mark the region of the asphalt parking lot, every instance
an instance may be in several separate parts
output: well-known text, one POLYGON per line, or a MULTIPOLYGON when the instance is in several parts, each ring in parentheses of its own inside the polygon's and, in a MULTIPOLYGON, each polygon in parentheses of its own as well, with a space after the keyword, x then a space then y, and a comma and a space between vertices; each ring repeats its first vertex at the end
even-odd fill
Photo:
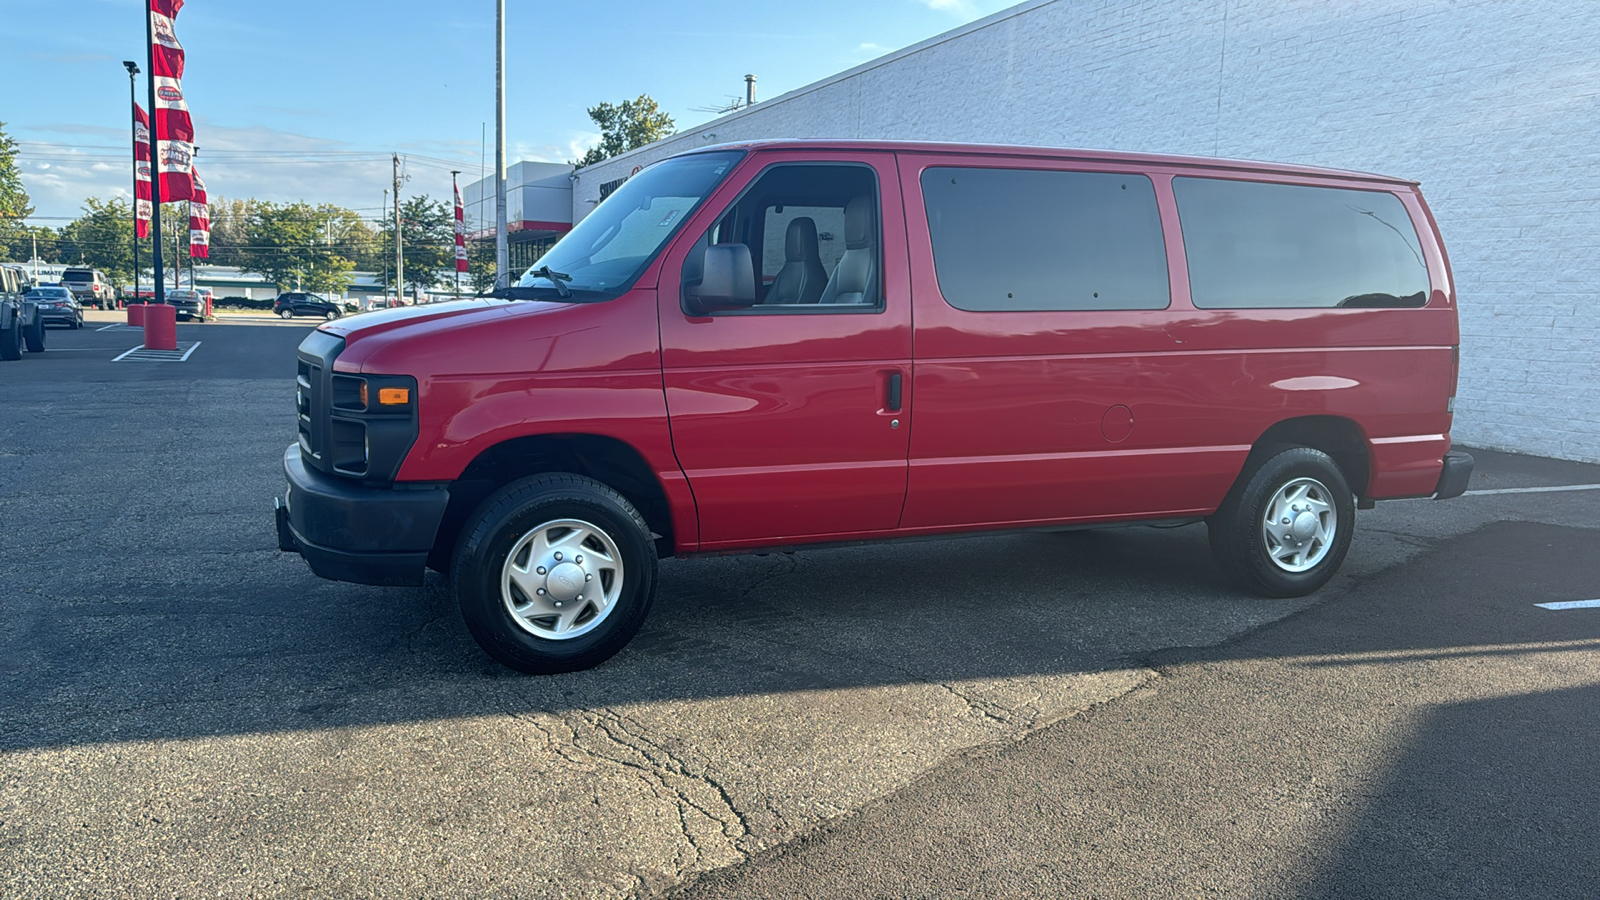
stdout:
MULTIPOLYGON (((143 337, 97 312, 83 331, 50 330, 47 353, 0 365, 0 525, 5 571, 0 617, 0 896, 528 896, 999 896, 1429 896, 1385 889, 1429 872, 1542 863, 1539 896, 1592 896, 1594 863, 1573 858, 1600 819, 1593 698, 1600 681, 1600 609, 1548 611, 1533 602, 1600 598, 1600 490, 1523 491, 1600 483, 1600 467, 1481 452, 1472 495, 1445 503, 1399 502, 1364 513, 1344 572, 1315 598, 1272 602, 1236 593, 1210 564, 1203 526, 991 537, 664 563, 660 597, 641 635, 615 659, 593 672, 531 679, 483 657, 436 580, 417 590, 325 583, 275 548, 270 499, 282 491, 281 454, 293 437, 293 347, 315 323, 256 316, 177 326, 187 362, 112 361, 143 337), (1452 820, 1451 787, 1484 800, 1476 819, 1452 820), (1518 852, 1485 858, 1501 827, 1518 852), (1312 774, 1287 786, 1273 778, 1299 764, 1312 774), (1416 821, 1455 821, 1427 837, 1416 821)), ((1504 896, 1505 881, 1465 878, 1449 896, 1504 896)))

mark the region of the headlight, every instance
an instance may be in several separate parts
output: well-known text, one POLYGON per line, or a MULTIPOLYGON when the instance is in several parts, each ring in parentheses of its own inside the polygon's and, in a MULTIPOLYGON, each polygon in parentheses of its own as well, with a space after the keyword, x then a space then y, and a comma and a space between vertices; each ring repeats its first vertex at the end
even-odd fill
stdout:
POLYGON ((345 475, 387 480, 393 477, 417 433, 417 396, 415 379, 408 376, 354 375, 339 373, 332 376, 332 401, 330 413, 331 459, 334 470, 345 475))

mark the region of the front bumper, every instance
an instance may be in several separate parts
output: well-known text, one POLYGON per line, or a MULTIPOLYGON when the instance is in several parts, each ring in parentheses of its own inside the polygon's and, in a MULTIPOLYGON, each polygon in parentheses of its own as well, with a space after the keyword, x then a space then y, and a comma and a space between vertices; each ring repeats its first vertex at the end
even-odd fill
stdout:
POLYGON ((1475 463, 1472 455, 1459 451, 1448 451, 1445 456, 1440 476, 1433 499, 1440 500, 1458 497, 1466 491, 1475 463))
POLYGON ((299 552, 316 575, 332 580, 375 585, 421 585, 425 565, 450 496, 445 484, 376 486, 328 475, 305 466, 298 443, 288 447, 283 460, 289 490, 274 512, 280 550, 299 552))

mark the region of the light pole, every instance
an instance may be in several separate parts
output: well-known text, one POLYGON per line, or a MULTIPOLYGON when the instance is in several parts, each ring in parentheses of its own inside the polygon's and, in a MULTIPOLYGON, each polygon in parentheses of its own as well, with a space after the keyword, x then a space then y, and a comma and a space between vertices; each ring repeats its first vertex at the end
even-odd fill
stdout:
POLYGON ((505 0, 497 0, 496 57, 496 113, 497 135, 496 202, 496 269, 495 288, 509 286, 509 262, 506 184, 505 81, 504 73, 505 67, 505 0))
MULTIPOLYGON (((139 238, 137 233, 138 211, 138 184, 137 155, 136 151, 134 162, 133 220, 133 262, 134 284, 133 302, 138 302, 140 289, 139 238)), ((133 123, 134 143, 138 144, 137 129, 137 115, 135 109, 137 104, 136 85, 136 76, 141 72, 135 61, 122 61, 130 77, 130 116, 133 123)))

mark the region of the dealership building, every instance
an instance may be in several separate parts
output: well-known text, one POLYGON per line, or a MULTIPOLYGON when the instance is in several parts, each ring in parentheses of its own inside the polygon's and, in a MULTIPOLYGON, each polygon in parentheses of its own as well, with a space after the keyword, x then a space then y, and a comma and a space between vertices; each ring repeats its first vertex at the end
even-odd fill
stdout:
POLYGON ((551 198, 567 183, 568 214, 562 219, 522 213, 522 230, 556 236, 640 167, 674 153, 726 142, 780 137, 999 143, 1159 152, 1300 163, 1382 173, 1420 181, 1445 238, 1460 300, 1462 367, 1454 435, 1463 444, 1600 462, 1600 88, 1600 58, 1592 47, 1600 28, 1600 4, 1579 0, 1347 0, 1034 0, 574 173, 560 165, 546 175, 551 198))

